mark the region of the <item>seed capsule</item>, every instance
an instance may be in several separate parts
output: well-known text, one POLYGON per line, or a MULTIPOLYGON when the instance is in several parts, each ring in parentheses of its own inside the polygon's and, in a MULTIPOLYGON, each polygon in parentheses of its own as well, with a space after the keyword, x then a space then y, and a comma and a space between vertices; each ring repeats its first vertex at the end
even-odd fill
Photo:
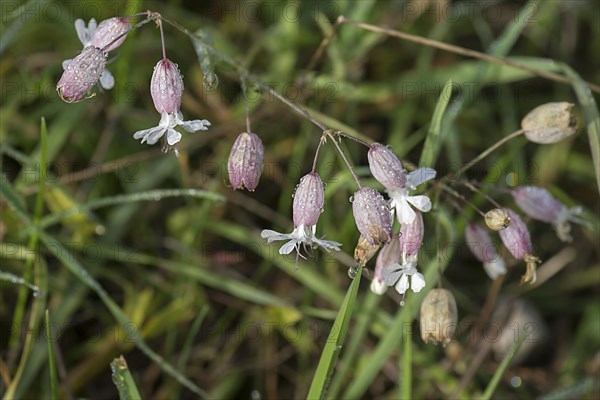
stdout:
POLYGON ((442 343, 444 347, 453 339, 456 329, 458 316, 456 302, 454 297, 451 292, 445 289, 436 289, 431 290, 426 296, 421 304, 420 315, 420 328, 422 340, 426 343, 431 343, 435 344, 442 343))
POLYGON ((485 215, 485 223, 491 230, 498 231, 502 230, 508 227, 511 221, 510 217, 504 210, 497 208, 488 211, 485 215))
POLYGON ((566 102, 554 102, 541 105, 532 110, 525 116, 521 122, 521 126, 527 139, 535 143, 544 144, 555 143, 574 135, 577 131, 577 122, 574 114, 572 111, 573 104, 566 102))

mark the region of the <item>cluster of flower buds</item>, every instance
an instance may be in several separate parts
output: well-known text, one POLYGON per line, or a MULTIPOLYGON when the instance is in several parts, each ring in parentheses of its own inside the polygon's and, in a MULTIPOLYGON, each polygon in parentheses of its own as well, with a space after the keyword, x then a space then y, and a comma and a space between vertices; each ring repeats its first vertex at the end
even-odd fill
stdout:
POLYGON ((536 220, 548 223, 553 224, 560 240, 564 242, 569 242, 573 240, 570 234, 571 228, 569 222, 582 223, 585 221, 578 217, 582 212, 582 207, 574 207, 568 208, 554 197, 544 188, 533 186, 524 186, 516 188, 512 191, 512 195, 518 207, 528 216, 536 220))
POLYGON ((114 85, 114 77, 105 67, 108 53, 121 45, 125 39, 127 33, 130 29, 130 24, 128 18, 111 18, 102 21, 98 26, 92 18, 86 28, 84 20, 79 19, 75 21, 76 32, 84 48, 80 54, 73 59, 63 61, 64 72, 57 84, 57 91, 61 99, 69 103, 75 103, 91 96, 87 96, 89 92, 98 81, 103 89, 111 89, 114 85))
POLYGON ((303 245, 304 250, 308 251, 313 248, 320 247, 327 251, 335 250, 339 251, 340 243, 319 239, 316 236, 316 226, 321 213, 323 212, 324 202, 324 186, 322 180, 316 172, 312 171, 301 178, 300 182, 294 194, 293 207, 293 214, 294 230, 289 234, 284 234, 271 230, 262 230, 261 237, 267 240, 268 244, 274 241, 289 240, 279 250, 279 254, 288 254, 295 250, 297 254, 296 261, 296 266, 298 266, 298 257, 303 257, 300 252, 300 245, 303 245))

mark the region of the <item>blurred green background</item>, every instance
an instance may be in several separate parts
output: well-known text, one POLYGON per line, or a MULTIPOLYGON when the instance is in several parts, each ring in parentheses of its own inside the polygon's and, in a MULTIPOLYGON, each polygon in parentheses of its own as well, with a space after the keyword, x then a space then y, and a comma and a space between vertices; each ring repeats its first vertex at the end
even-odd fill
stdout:
MULTIPOLYGON (((562 244, 549 226, 527 219, 537 256, 553 262, 544 270, 549 279, 533 289, 517 285, 524 265, 514 262, 504 282, 492 283, 462 241, 465 219, 437 192, 433 212, 425 216, 424 268, 436 262, 443 264, 441 282, 457 299, 461 328, 455 341, 445 348, 422 344, 412 317, 380 363, 374 353, 401 311, 396 295, 376 297, 368 291, 368 272, 363 279, 350 331, 328 396, 348 398, 398 398, 403 342, 412 337, 412 394, 414 398, 479 397, 499 366, 497 339, 481 334, 496 298, 507 295, 527 302, 539 315, 539 346, 505 370, 494 398, 596 398, 600 395, 599 200, 587 132, 578 99, 570 85, 546 80, 508 67, 493 65, 342 24, 321 58, 310 61, 338 15, 489 53, 546 70, 556 70, 559 61, 570 65, 585 81, 600 84, 600 3, 594 0, 449 2, 445 1, 122 1, 1 1, 0 74, 0 137, 4 191, 0 200, 2 249, 0 291, 0 395, 13 385, 14 398, 51 398, 51 365, 55 365, 60 398, 117 398, 109 363, 122 353, 143 398, 171 399, 197 397, 136 345, 140 339, 212 398, 305 398, 328 333, 350 282, 347 272, 358 236, 348 199, 357 188, 332 145, 321 149, 318 171, 326 184, 326 203, 317 232, 343 244, 344 253, 333 255, 317 252, 295 271, 293 257, 281 256, 259 238, 260 229, 290 232, 292 193, 300 177, 309 171, 321 131, 253 83, 248 90, 252 129, 265 143, 265 166, 259 187, 252 193, 231 190, 225 165, 234 138, 245 129, 245 104, 238 72, 226 61, 230 59, 312 113, 329 127, 390 145, 402 159, 417 165, 441 89, 452 78, 454 92, 443 121, 441 151, 435 167, 442 177, 519 127, 520 119, 535 106, 550 101, 573 101, 581 128, 577 137, 554 145, 536 145, 519 138, 508 143, 466 174, 502 205, 514 206, 505 189, 526 183, 543 186, 568 205, 583 205, 590 225, 573 227, 574 243, 562 244), (207 118, 213 124, 208 131, 183 135, 179 158, 133 139, 133 132, 155 126, 159 121, 148 90, 153 67, 162 56, 159 30, 152 22, 133 32, 109 60, 116 87, 78 104, 64 104, 54 92, 64 61, 82 50, 73 25, 75 20, 129 15, 146 10, 157 11, 213 44, 207 60, 220 80, 217 87, 206 86, 198 56, 186 35, 165 24, 167 56, 178 64, 186 83, 182 109, 185 119, 207 118), (47 236, 32 239, 39 182, 46 183, 40 217, 47 236), (50 364, 42 310, 48 308, 54 362, 50 364), (41 289, 37 295, 18 280, 29 269, 27 280, 41 289), (47 144, 41 145, 41 118, 47 123, 47 144), (124 315, 129 322, 124 328, 116 315, 124 315)), ((342 144, 363 182, 383 190, 369 175, 364 147, 349 141, 342 144)), ((458 190, 482 208, 491 207, 483 198, 457 186, 458 190)), ((516 322, 517 326, 535 318, 527 313, 516 322)), ((506 325, 500 335, 514 335, 506 325)), ((469 208, 467 218, 479 218, 469 208)))

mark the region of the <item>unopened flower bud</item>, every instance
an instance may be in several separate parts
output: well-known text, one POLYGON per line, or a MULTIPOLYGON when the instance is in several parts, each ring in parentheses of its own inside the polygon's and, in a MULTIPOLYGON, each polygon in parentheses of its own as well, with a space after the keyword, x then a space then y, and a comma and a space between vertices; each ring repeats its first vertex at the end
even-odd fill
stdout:
POLYGON ((101 21, 97 27, 91 39, 91 44, 96 47, 102 49, 106 52, 110 52, 120 46, 124 41, 126 37, 124 34, 130 30, 130 24, 128 19, 115 17, 116 18, 111 18, 101 21), (121 35, 123 36, 111 44, 111 42, 121 35))
POLYGON ((455 298, 449 290, 436 288, 431 290, 426 296, 421 304, 420 315, 420 329, 422 340, 426 343, 431 343, 436 344, 441 343, 445 346, 453 339, 456 329, 458 316, 455 298))
POLYGON ((242 132, 236 139, 231 150, 228 161, 228 170, 230 182, 234 189, 246 189, 250 191, 254 191, 258 185, 261 174, 263 170, 264 160, 264 147, 260 138, 255 133, 249 132, 242 132))
POLYGON ((177 65, 168 59, 163 58, 155 66, 150 85, 152 98, 156 109, 160 114, 171 114, 179 111, 184 87, 183 79, 178 69, 177 65))
POLYGON ((473 255, 480 261, 483 263, 484 269, 488 276, 492 279, 496 279, 498 276, 506 274, 506 266, 504 261, 497 251, 496 247, 487 231, 479 226, 474 224, 470 224, 466 227, 465 234, 465 238, 468 246, 473 255))
POLYGON ((89 46, 84 49, 80 54, 69 62, 64 71, 57 85, 57 91, 62 100, 69 103, 74 103, 85 99, 87 94, 97 82, 105 67, 106 59, 106 53, 95 47, 89 46))
POLYGON ((532 110, 525 116, 521 122, 521 126, 527 139, 535 143, 543 144, 554 143, 558 142, 575 134, 577 130, 577 122, 572 111, 573 104, 565 102, 554 102, 541 105, 532 110))
POLYGON ((532 244, 529 232, 525 224, 519 216, 515 212, 508 208, 502 209, 507 213, 510 219, 510 223, 509 226, 499 232, 500 237, 506 248, 508 249, 515 259, 522 260, 526 254, 531 254, 532 250, 532 244))
POLYGON ((492 230, 496 231, 500 231, 508 227, 511 221, 510 217, 503 209, 495 208, 485 213, 485 222, 488 227, 492 230))
POLYGON ((368 152, 368 157, 369 167, 373 177, 383 185, 387 190, 391 190, 405 187, 406 181, 406 172, 402 166, 401 162, 395 154, 387 147, 379 143, 373 143, 368 152))
POLYGON ((356 192, 351 200, 353 203, 353 213, 356 225, 360 233, 364 236, 366 240, 372 244, 379 245, 387 243, 390 239, 392 235, 392 215, 388 204, 380 193, 375 189, 368 187, 363 187, 356 192))
POLYGON ((380 245, 375 245, 369 242, 364 236, 360 235, 356 246, 354 252, 354 258, 356 262, 360 265, 366 265, 369 260, 376 254, 380 247, 380 245))
POLYGON ((302 177, 298 186, 294 194, 293 207, 293 219, 295 228, 301 225, 308 227, 316 225, 324 206, 324 186, 322 181, 318 174, 313 171, 302 177))

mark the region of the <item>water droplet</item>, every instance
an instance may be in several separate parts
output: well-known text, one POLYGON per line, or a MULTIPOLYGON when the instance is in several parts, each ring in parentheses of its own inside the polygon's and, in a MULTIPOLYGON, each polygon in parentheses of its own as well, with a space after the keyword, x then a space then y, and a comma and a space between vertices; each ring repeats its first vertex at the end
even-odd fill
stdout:
POLYGON ((254 389, 255 390, 252 390, 250 395, 252 400, 258 400, 262 399, 262 395, 261 394, 258 390, 254 389))
POLYGON ((400 301, 400 306, 404 307, 403 306, 405 305, 405 301, 403 300, 400 301))
POLYGON ((347 273, 350 278, 353 279, 357 276, 358 272, 358 266, 353 266, 349 268, 347 273))
POLYGON ((350 196, 349 198, 349 202, 351 202, 351 204, 354 200, 354 196, 350 196))
POLYGON ((153 198, 155 201, 159 201, 161 200, 161 196, 157 194, 153 196, 153 198))
POLYGON ((39 295, 39 291, 35 290, 32 294, 34 298, 35 297, 37 298, 39 295))

